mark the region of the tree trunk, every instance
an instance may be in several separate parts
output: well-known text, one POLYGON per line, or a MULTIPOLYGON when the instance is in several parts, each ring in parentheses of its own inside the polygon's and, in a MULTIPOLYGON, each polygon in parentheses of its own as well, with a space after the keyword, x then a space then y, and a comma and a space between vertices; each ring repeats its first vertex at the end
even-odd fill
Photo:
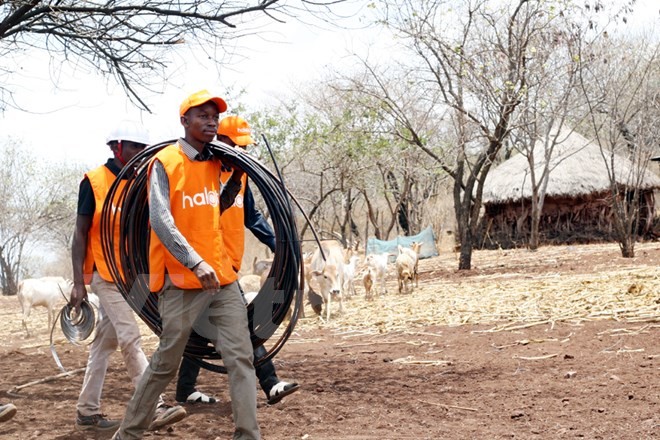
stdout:
POLYGON ((540 238, 539 237, 539 218, 533 215, 531 221, 531 228, 529 244, 529 250, 534 251, 538 250, 540 238))
POLYGON ((14 272, 2 254, 0 254, 0 270, 2 270, 2 285, 2 295, 12 296, 17 294, 17 281, 14 272))
POLYGON ((539 244, 539 227, 541 214, 539 205, 538 200, 538 194, 533 194, 532 198, 531 215, 531 226, 529 244, 529 249, 533 251, 538 250, 539 244))
POLYGON ((458 270, 471 270, 471 261, 473 246, 473 238, 471 228, 467 227, 462 229, 460 248, 459 265, 458 270))
POLYGON ((636 223, 638 208, 634 202, 630 203, 628 200, 629 193, 624 190, 620 190, 612 183, 613 189, 612 205, 611 203, 615 233, 621 250, 622 257, 627 258, 634 258, 634 248, 636 237, 636 223))
POLYGON ((620 241, 620 245, 622 256, 622 257, 627 258, 634 258, 635 254, 634 249, 634 239, 631 237, 626 237, 625 239, 620 241))

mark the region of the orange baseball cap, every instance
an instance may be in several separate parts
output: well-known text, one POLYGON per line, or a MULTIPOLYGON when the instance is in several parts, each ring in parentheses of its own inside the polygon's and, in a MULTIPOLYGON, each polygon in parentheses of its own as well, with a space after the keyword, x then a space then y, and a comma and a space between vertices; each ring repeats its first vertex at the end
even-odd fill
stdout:
POLYGON ((219 123, 217 134, 220 135, 224 135, 230 138, 236 145, 244 147, 255 143, 254 139, 251 136, 251 129, 248 123, 242 118, 238 116, 229 116, 222 119, 219 123))
POLYGON ((227 105, 225 101, 220 97, 214 96, 207 90, 202 90, 192 94, 185 99, 180 106, 180 116, 183 116, 190 108, 199 106, 209 101, 213 101, 218 107, 220 113, 227 111, 227 105))

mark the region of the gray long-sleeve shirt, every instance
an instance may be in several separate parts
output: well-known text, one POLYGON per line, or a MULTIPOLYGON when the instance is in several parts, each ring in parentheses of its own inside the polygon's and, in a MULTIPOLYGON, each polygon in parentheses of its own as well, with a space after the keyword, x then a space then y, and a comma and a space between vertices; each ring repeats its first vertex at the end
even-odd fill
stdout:
MULTIPOLYGON (((171 212, 169 186, 169 180, 166 172, 161 162, 156 159, 153 165, 149 182, 150 187, 149 214, 151 227, 166 249, 182 264, 191 270, 204 259, 196 252, 177 228, 171 212)), ((235 198, 241 188, 240 182, 229 179, 227 184, 223 186, 220 198, 220 212, 233 204, 235 198)), ((206 148, 200 153, 181 137, 176 144, 190 160, 204 161, 212 159, 212 153, 206 148)))

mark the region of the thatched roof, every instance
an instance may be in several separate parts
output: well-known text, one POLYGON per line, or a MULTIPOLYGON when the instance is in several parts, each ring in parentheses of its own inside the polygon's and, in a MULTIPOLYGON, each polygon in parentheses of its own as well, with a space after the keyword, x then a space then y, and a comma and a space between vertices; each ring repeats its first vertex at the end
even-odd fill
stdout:
MULTIPOLYGON (((599 146, 575 132, 565 132, 557 138, 563 142, 555 146, 546 196, 555 197, 569 197, 573 198, 589 194, 606 192, 610 186, 609 174, 599 146)), ((525 199, 531 199, 530 169, 527 157, 522 154, 518 154, 490 171, 485 181, 483 203, 505 203, 525 199)), ((636 174, 631 161, 620 156, 615 159, 615 168, 617 183, 628 184, 636 174)), ((660 188, 660 177, 647 169, 641 184, 641 189, 653 189, 660 188)), ((535 167, 537 181, 543 169, 544 155, 543 143, 539 142, 535 151, 535 167)))

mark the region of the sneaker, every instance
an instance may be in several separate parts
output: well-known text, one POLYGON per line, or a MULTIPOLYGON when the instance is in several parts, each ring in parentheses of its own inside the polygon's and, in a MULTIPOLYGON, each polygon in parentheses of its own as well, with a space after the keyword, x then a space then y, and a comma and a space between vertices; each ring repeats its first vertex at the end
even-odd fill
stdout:
POLYGON ((150 431, 154 431, 163 427, 177 422, 183 419, 187 416, 187 413, 183 407, 179 406, 162 405, 157 407, 155 415, 153 420, 149 428, 150 431))
POLYGON ((75 424, 75 428, 78 430, 92 430, 101 432, 110 430, 114 430, 118 428, 120 424, 120 421, 114 420, 108 420, 104 414, 96 414, 89 416, 84 416, 77 412, 77 416, 75 424))
POLYGON ((0 422, 4 422, 11 419, 15 414, 16 414, 17 410, 16 406, 10 403, 4 405, 0 405, 0 422))
POLYGON ((295 392, 299 389, 299 385, 296 383, 289 383, 282 381, 280 381, 272 388, 268 394, 268 404, 271 405, 278 403, 283 398, 295 392))
POLYGON ((184 402, 177 399, 179 404, 186 403, 193 404, 197 403, 210 404, 216 403, 217 401, 214 397, 210 396, 198 391, 196 391, 187 396, 184 402))

